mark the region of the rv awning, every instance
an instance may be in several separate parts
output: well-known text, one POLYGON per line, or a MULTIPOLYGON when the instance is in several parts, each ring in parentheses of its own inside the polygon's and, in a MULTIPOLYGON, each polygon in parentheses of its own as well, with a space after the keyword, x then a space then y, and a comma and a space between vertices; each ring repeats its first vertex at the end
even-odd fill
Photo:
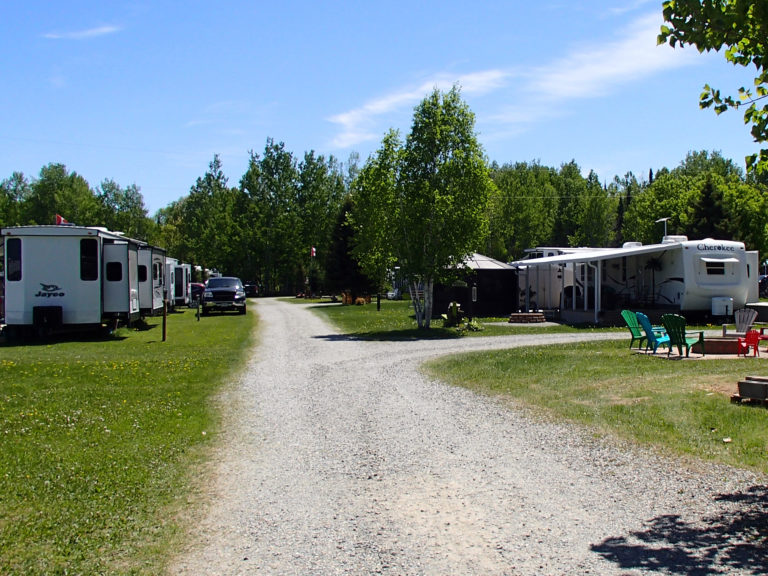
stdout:
POLYGON ((475 253, 463 262, 464 267, 474 270, 513 270, 514 267, 484 255, 477 253, 475 253))
POLYGON ((732 257, 722 258, 701 257, 700 260, 704 262, 713 263, 737 263, 740 261, 737 259, 732 257))
POLYGON ((646 245, 616 248, 583 250, 552 256, 515 261, 510 263, 514 268, 522 268, 530 266, 539 266, 553 264, 564 264, 576 262, 581 262, 607 260, 621 257, 662 252, 677 250, 682 250, 682 244, 678 243, 646 245))

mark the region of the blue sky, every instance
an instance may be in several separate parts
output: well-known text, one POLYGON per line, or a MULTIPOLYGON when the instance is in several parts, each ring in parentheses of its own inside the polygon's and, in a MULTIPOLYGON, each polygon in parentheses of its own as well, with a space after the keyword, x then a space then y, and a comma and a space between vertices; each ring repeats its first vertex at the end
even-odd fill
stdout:
POLYGON ((462 2, 451 0, 413 2, 227 1, 71 1, 5 0, 0 7, 0 180, 18 170, 33 178, 48 163, 61 163, 86 178, 94 189, 105 179, 139 186, 150 214, 187 194, 217 153, 231 185, 237 185, 247 166, 249 151, 262 152, 269 136, 300 158, 309 150, 346 161, 354 150, 363 160, 376 150, 389 127, 408 133, 414 106, 435 87, 446 90, 456 83, 476 116, 477 135, 489 159, 501 164, 536 160, 551 167, 575 160, 585 173, 593 169, 604 182, 629 171, 646 178, 649 169, 677 166, 691 150, 717 150, 743 167, 744 156, 757 150, 739 112, 717 115, 698 109, 698 96, 706 82, 730 94, 753 80, 748 70, 732 67, 721 55, 655 45, 661 18, 661 0, 566 0, 462 2))

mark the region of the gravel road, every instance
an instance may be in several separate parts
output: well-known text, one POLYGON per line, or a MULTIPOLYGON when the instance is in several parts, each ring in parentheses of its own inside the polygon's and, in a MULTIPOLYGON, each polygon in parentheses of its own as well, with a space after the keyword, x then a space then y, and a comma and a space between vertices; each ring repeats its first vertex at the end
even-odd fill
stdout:
POLYGON ((259 298, 255 307, 261 319, 260 340, 244 374, 221 395, 223 422, 206 497, 187 550, 181 551, 170 568, 172 574, 360 574, 604 575, 619 574, 765 574, 768 568, 764 536, 754 528, 768 525, 766 480, 743 471, 673 461, 593 435, 574 426, 542 421, 509 403, 431 380, 418 372, 418 364, 429 357, 474 349, 573 341, 574 335, 521 336, 414 342, 365 342, 342 336, 302 305, 259 298))

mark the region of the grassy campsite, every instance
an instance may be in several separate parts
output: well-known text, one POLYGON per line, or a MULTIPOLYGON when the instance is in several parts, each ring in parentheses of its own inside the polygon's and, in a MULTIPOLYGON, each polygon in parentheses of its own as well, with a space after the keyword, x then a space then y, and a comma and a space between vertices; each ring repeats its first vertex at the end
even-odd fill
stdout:
POLYGON ((197 491, 192 473, 202 461, 206 447, 215 438, 216 414, 211 401, 216 393, 241 367, 254 332, 255 315, 207 317, 203 330, 192 309, 183 309, 168 316, 167 341, 162 341, 162 318, 152 318, 140 329, 121 328, 108 338, 67 338, 0 344, 0 378, 3 384, 0 400, 0 504, 3 510, 0 552, 3 574, 95 574, 104 573, 157 574, 166 551, 172 549, 185 507, 197 491))
MULTIPOLYGON (((736 383, 750 372, 761 369, 760 359, 709 356, 703 359, 669 360, 664 352, 654 357, 628 350, 629 333, 626 338, 610 341, 468 353, 443 358, 427 363, 425 369, 432 375, 453 384, 467 387, 482 393, 497 395, 532 410, 540 416, 564 419, 591 427, 597 435, 610 434, 669 454, 682 455, 768 472, 768 446, 763 432, 768 424, 768 412, 765 408, 730 404, 729 397, 736 389, 736 383)), ((413 318, 407 315, 407 302, 382 302, 382 312, 377 314, 375 305, 338 307, 318 306, 312 308, 333 322, 345 333, 368 339, 406 339, 417 336, 413 318)), ((566 326, 536 327, 502 326, 497 318, 482 319, 484 330, 469 335, 524 334, 554 332, 576 332, 597 329, 566 326)), ((455 337, 455 331, 435 327, 429 336, 455 337)))
MULTIPOLYGON (((257 332, 257 314, 221 315, 199 320, 191 309, 168 315, 168 341, 162 342, 160 319, 151 319, 140 329, 121 328, 107 339, 69 338, 0 344, 0 372, 4 385, 0 401, 0 492, 4 514, 0 556, 11 561, 3 567, 9 573, 88 573, 154 574, 160 572, 171 551, 182 541, 186 511, 201 487, 198 471, 217 436, 216 394, 243 366, 246 352, 257 332)), ((680 361, 634 353, 623 340, 459 354, 427 363, 425 370, 444 381, 498 397, 543 418, 564 419, 588 426, 597 436, 610 435, 666 453, 768 472, 764 436, 768 413, 764 408, 732 405, 727 398, 736 381, 759 363, 760 359, 695 359, 680 361)), ((406 340, 420 337, 406 301, 381 301, 381 305, 341 306, 310 302, 310 308, 336 325, 342 333, 370 340, 406 340)), ((483 331, 467 333, 470 337, 591 330, 596 328, 503 326, 499 318, 485 318, 483 331)), ((455 331, 437 327, 428 333, 431 338, 457 338, 455 331)))

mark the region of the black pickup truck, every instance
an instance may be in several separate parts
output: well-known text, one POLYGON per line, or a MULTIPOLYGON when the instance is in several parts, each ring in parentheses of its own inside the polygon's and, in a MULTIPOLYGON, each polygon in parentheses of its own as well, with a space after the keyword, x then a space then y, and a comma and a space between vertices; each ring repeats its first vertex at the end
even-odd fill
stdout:
POLYGON ((203 295, 202 304, 202 314, 207 315, 212 311, 222 311, 231 310, 236 311, 242 314, 246 314, 246 297, 243 285, 240 279, 236 277, 212 277, 207 281, 203 295))

